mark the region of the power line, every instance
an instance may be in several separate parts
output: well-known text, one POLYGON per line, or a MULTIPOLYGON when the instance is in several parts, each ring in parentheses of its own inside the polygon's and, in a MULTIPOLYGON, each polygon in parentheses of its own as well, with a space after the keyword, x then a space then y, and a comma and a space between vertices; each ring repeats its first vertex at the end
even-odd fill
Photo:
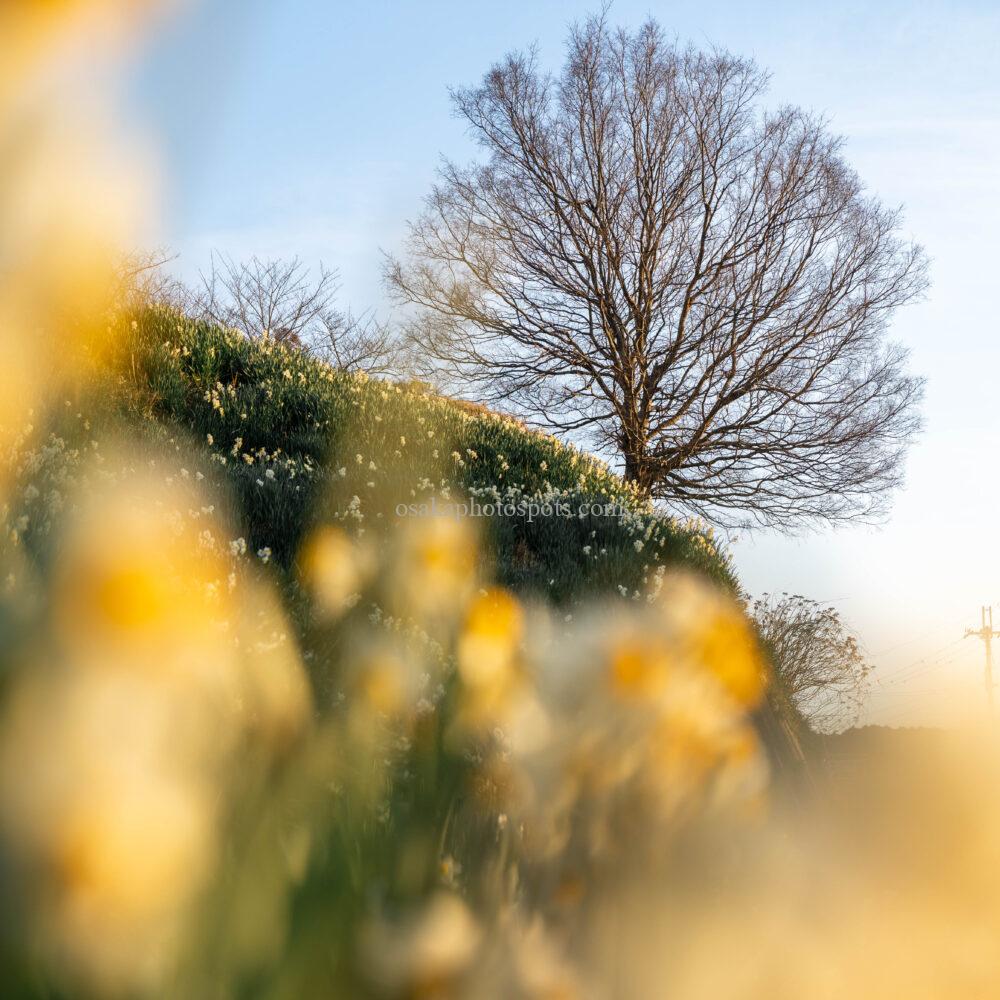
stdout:
POLYGON ((937 662, 940 655, 960 643, 964 637, 959 637, 913 661, 900 667, 895 668, 882 674, 879 679, 883 681, 889 681, 908 673, 914 669, 937 662))
POLYGON ((925 638, 937 629, 937 626, 932 626, 915 636, 890 645, 874 651, 869 654, 872 657, 877 657, 898 649, 912 644, 925 638))
MULTIPOLYGON (((907 683, 933 669, 950 665, 959 658, 961 651, 956 651, 947 656, 939 656, 933 659, 925 659, 911 664, 898 671, 884 680, 884 687, 907 683)), ((953 646, 962 640, 956 640, 953 646)))

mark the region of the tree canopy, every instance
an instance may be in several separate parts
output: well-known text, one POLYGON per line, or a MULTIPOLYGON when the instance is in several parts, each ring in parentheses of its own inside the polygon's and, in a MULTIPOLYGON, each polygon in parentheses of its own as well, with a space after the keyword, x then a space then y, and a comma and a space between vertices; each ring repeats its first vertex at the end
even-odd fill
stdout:
POLYGON ((879 516, 901 476, 904 451, 917 426, 921 381, 906 372, 906 351, 885 337, 892 312, 921 293, 926 281, 923 251, 900 236, 900 214, 867 194, 823 120, 795 107, 762 108, 767 77, 753 62, 719 51, 680 49, 651 21, 634 33, 613 30, 599 17, 573 30, 561 73, 543 73, 535 52, 510 54, 488 72, 480 86, 454 91, 454 103, 486 157, 466 167, 446 162, 421 216, 411 224, 405 256, 387 262, 387 281, 411 312, 410 331, 433 369, 467 392, 618 457, 626 475, 655 497, 723 523, 793 524, 879 516))

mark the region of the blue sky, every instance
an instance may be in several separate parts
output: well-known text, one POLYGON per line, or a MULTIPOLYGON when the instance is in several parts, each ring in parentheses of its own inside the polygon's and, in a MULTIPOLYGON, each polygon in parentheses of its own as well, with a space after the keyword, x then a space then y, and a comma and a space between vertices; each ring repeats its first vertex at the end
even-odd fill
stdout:
MULTIPOLYGON (((832 4, 738 2, 689 4, 616 1, 609 19, 633 26, 650 14, 683 42, 720 45, 753 58, 772 72, 771 100, 798 103, 827 116, 834 130, 847 136, 846 153, 875 194, 906 209, 906 227, 931 255, 933 286, 925 301, 898 314, 892 334, 911 348, 914 369, 928 378, 925 432, 911 454, 907 484, 888 523, 877 529, 857 527, 792 539, 764 535, 738 540, 735 553, 743 581, 752 592, 789 590, 834 603, 857 629, 880 669, 869 717, 898 724, 973 714, 981 709, 982 649, 961 636, 984 602, 1000 605, 1000 528, 996 516, 1000 468, 996 374, 1000 367, 995 238, 1000 227, 1000 5, 992 4, 894 3, 832 4)), ((127 111, 157 148, 163 176, 162 226, 150 239, 175 249, 181 274, 195 276, 213 248, 238 256, 297 256, 341 271, 344 305, 385 308, 379 280, 380 253, 397 249, 407 220, 418 212, 442 154, 462 161, 475 153, 449 106, 448 87, 473 83, 507 50, 537 44, 544 63, 558 67, 569 22, 585 17, 597 4, 513 0, 503 3, 201 0, 164 27, 131 78, 127 111)))

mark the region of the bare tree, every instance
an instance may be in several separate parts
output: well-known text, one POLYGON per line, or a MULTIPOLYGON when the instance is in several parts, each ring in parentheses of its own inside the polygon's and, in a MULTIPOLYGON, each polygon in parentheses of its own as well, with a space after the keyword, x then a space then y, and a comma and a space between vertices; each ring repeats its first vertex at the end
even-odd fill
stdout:
POLYGON ((505 403, 553 430, 569 433, 619 457, 626 476, 654 496, 724 523, 788 524, 880 515, 900 476, 906 444, 916 430, 921 381, 905 374, 905 351, 884 339, 892 311, 921 293, 926 281, 922 250, 899 237, 899 215, 868 196, 823 122, 794 107, 760 110, 767 77, 751 62, 719 51, 679 50, 650 21, 635 34, 611 30, 599 17, 572 31, 565 67, 557 78, 541 72, 535 54, 512 54, 491 69, 480 86, 453 92, 454 105, 487 156, 467 169, 447 162, 420 218, 411 224, 405 259, 387 259, 386 280, 402 302, 415 306, 410 331, 434 366, 486 402, 505 403))
POLYGON ((152 304, 167 305, 182 312, 188 312, 192 307, 194 299, 189 289, 179 280, 169 273, 166 266, 177 257, 161 247, 150 251, 135 251, 124 256, 119 262, 116 275, 116 298, 126 309, 133 309, 152 304))
POLYGON ((337 273, 321 267, 315 277, 297 257, 288 261, 253 258, 246 262, 236 262, 232 258, 213 254, 210 272, 203 276, 197 311, 212 321, 238 330, 252 338, 269 336, 278 341, 303 348, 346 370, 362 370, 370 374, 386 374, 396 370, 400 356, 398 340, 390 326, 369 313, 358 316, 337 309, 335 303, 339 287, 337 273))
POLYGON ((255 256, 246 262, 238 262, 230 257, 212 253, 210 272, 202 275, 202 311, 212 321, 240 331, 250 338, 270 336, 277 341, 304 345, 332 309, 337 289, 337 274, 320 266, 318 275, 314 280, 305 265, 297 258, 289 260, 263 260, 255 256))
POLYGON ((822 732, 836 732, 855 723, 866 694, 872 668, 867 662, 856 639, 850 632, 836 610, 799 595, 782 594, 779 598, 768 594, 753 603, 751 612, 774 669, 789 697, 815 730, 822 732))
POLYGON ((349 311, 343 312, 334 310, 323 316, 320 329, 310 343, 311 349, 336 367, 349 371, 362 371, 369 375, 398 375, 408 369, 404 346, 389 323, 379 320, 372 311, 356 316, 349 311))

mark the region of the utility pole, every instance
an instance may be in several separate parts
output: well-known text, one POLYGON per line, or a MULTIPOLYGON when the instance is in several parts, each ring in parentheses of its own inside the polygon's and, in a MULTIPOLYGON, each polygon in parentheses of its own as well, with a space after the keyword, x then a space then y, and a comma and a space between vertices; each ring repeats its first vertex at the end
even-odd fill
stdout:
POLYGON ((981 610, 981 626, 980 630, 966 629, 965 637, 975 636, 983 640, 985 648, 985 684, 990 718, 993 719, 994 713, 994 695, 993 690, 991 641, 994 636, 1000 636, 1000 632, 994 632, 992 618, 992 606, 987 607, 983 606, 981 610))

